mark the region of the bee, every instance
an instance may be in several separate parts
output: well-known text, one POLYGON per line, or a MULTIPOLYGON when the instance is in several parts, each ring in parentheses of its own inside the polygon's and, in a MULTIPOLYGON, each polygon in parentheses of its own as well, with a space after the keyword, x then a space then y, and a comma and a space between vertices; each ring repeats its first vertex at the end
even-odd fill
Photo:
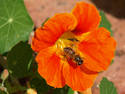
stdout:
POLYGON ((71 59, 78 65, 84 64, 83 63, 83 59, 77 54, 75 52, 71 47, 65 47, 64 50, 64 54, 67 58, 71 59))

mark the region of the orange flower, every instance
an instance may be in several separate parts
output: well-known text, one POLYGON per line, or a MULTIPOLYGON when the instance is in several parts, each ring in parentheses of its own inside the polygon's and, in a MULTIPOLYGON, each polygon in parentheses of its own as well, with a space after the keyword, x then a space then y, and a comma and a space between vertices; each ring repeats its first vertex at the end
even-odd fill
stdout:
POLYGON ((46 80, 49 85, 55 87, 60 88, 64 86, 66 84, 72 88, 74 90, 81 91, 85 90, 93 85, 93 82, 97 76, 99 71, 100 72, 106 70, 110 64, 114 56, 114 52, 116 47, 116 43, 114 39, 110 36, 110 32, 106 29, 102 27, 101 28, 97 27, 99 26, 100 18, 99 13, 95 7, 96 6, 82 2, 78 2, 75 7, 71 13, 63 13, 57 14, 46 22, 43 27, 38 28, 35 33, 35 35, 32 40, 32 49, 38 53, 36 60, 38 64, 38 71, 41 76, 46 80))

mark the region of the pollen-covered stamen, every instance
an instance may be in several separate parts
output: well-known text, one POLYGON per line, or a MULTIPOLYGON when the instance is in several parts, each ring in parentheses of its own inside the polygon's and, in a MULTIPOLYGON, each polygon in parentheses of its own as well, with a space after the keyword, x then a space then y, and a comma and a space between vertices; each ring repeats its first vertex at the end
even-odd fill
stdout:
POLYGON ((67 47, 71 48, 75 50, 77 49, 77 43, 75 43, 75 42, 68 39, 76 39, 74 38, 60 38, 60 40, 59 38, 55 44, 56 49, 57 47, 57 53, 63 53, 64 51, 64 47, 66 51, 67 50, 69 49, 65 47, 67 47))

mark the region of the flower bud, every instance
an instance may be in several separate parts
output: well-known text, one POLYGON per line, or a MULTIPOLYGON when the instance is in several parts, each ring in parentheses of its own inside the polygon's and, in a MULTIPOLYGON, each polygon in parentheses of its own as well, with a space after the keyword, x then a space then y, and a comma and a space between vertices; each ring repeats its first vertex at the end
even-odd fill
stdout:
POLYGON ((27 89, 27 94, 37 94, 37 91, 34 89, 31 88, 27 89))
POLYGON ((4 69, 4 70, 1 75, 1 79, 4 80, 6 80, 9 75, 9 73, 7 69, 4 69))

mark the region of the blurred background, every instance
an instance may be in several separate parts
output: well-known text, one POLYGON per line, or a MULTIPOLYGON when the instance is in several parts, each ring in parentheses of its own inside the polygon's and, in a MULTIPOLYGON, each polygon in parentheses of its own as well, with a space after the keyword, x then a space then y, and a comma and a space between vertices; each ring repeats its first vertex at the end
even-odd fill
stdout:
POLYGON ((42 22, 48 17, 50 17, 54 15, 55 13, 70 12, 71 10, 78 1, 83 1, 95 4, 97 8, 104 11, 106 15, 106 16, 110 22, 112 26, 112 28, 114 35, 113 35, 115 39, 117 42, 117 48, 115 57, 114 62, 109 68, 108 70, 100 74, 101 75, 97 78, 95 83, 93 87, 93 94, 99 94, 99 92, 98 85, 100 81, 104 76, 108 78, 108 79, 114 83, 118 91, 118 94, 125 94, 125 58, 125 0, 24 0, 26 6, 28 11, 34 22, 36 27, 40 27, 42 22))

